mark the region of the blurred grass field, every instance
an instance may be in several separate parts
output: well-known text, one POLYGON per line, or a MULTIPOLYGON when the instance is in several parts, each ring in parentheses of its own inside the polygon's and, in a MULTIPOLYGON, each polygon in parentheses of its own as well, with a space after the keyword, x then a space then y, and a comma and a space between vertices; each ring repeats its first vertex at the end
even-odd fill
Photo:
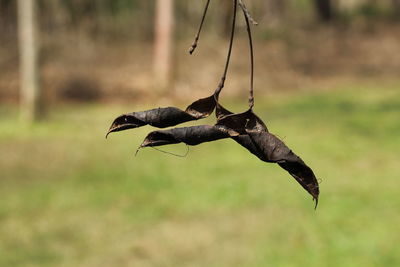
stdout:
MULTIPOLYGON (((349 86, 327 91, 269 95, 257 100, 256 111, 267 123, 270 130, 281 138, 314 169, 318 177, 322 179, 320 203, 316 212, 310 196, 284 171, 277 166, 263 163, 232 141, 224 140, 190 148, 190 152, 186 158, 178 158, 149 149, 143 150, 134 158, 134 152, 150 129, 149 127, 112 135, 107 141, 104 135, 113 118, 121 113, 153 107, 129 105, 58 106, 52 109, 49 121, 30 127, 18 123, 17 108, 8 106, 0 106, 0 266, 336 266, 400 266, 400 196, 399 192, 400 156, 400 83, 376 86, 349 86)), ((165 147, 163 149, 184 155, 186 146, 165 147)), ((240 111, 240 105, 233 103, 234 110, 240 111)))

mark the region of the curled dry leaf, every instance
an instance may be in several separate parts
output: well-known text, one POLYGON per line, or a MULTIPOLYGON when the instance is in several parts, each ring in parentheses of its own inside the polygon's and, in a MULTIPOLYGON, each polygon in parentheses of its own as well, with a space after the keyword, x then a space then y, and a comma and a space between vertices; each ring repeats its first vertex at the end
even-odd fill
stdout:
POLYGON ((129 129, 137 128, 142 126, 149 125, 159 128, 164 128, 177 125, 177 124, 200 119, 207 117, 215 110, 216 102, 213 94, 210 97, 199 99, 187 107, 185 111, 182 110, 175 107, 158 108, 149 110, 124 114, 116 118, 113 122, 107 134, 107 136, 111 133, 129 129))

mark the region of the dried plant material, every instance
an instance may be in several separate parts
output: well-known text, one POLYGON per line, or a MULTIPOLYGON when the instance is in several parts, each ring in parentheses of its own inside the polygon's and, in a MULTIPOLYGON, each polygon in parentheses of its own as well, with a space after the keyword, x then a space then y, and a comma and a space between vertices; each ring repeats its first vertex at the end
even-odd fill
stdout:
POLYGON ((209 116, 214 111, 216 104, 214 96, 210 96, 196 101, 187 107, 186 111, 183 111, 175 107, 158 108, 139 112, 134 112, 122 115, 116 118, 112 124, 107 134, 107 137, 110 133, 141 127, 146 125, 150 125, 159 128, 164 128, 174 126, 186 122, 201 119, 209 116))
MULTIPOLYGON (((182 143, 192 146, 198 145, 202 143, 215 141, 220 139, 231 138, 261 160, 270 163, 276 163, 290 174, 318 202, 319 188, 318 182, 312 170, 277 137, 269 132, 264 122, 250 109, 243 113, 234 114, 219 104, 217 104, 217 109, 216 113, 219 118, 215 126, 205 125, 176 128, 165 130, 154 131, 147 135, 140 148, 161 146, 182 143)), ((132 113, 130 114, 140 114, 142 117, 137 115, 133 117, 137 120, 142 118, 143 114, 147 115, 146 121, 149 122, 151 116, 151 123, 147 123, 143 123, 144 119, 140 120, 134 127, 120 127, 118 131, 142 126, 148 124, 160 128, 178 124, 189 120, 183 120, 184 116, 190 116, 190 118, 199 118, 209 116, 214 108, 212 102, 216 103, 213 96, 195 102, 187 108, 185 112, 175 108, 154 109, 163 111, 154 113, 154 110, 142 112, 132 113), (180 116, 177 120, 176 116, 180 116), (176 110, 180 111, 175 113, 176 110)))
MULTIPOLYGON (((218 120, 217 125, 221 125, 230 129, 234 130, 240 134, 245 134, 246 132, 246 128, 248 129, 252 129, 260 131, 265 131, 269 132, 265 124, 258 116, 254 114, 252 110, 251 109, 243 113, 236 114, 232 114, 232 113, 228 115, 220 117, 218 120)), ((230 111, 224 109, 225 114, 226 113, 230 111)))
POLYGON ((186 108, 185 112, 197 119, 201 119, 209 116, 214 110, 216 106, 216 100, 214 96, 215 95, 208 96, 210 97, 200 99, 194 102, 186 108))
MULTIPOLYGON (((255 23, 242 0, 233 0, 233 15, 231 35, 225 67, 220 83, 212 96, 198 100, 187 107, 185 111, 172 107, 154 109, 140 112, 135 112, 123 115, 115 119, 107 135, 110 133, 140 127, 146 125, 162 128, 173 126, 186 122, 201 119, 207 117, 216 109, 217 124, 212 126, 208 125, 185 127, 154 131, 148 134, 139 148, 152 147, 181 143, 192 146, 227 138, 231 138, 261 160, 270 163, 275 163, 288 172, 313 198, 318 205, 319 189, 318 182, 311 168, 307 166, 301 158, 295 154, 277 137, 269 132, 265 123, 253 112, 254 100, 254 59, 252 37, 250 24, 255 23), (245 112, 235 114, 225 108, 218 102, 220 93, 224 87, 231 55, 236 25, 236 12, 238 3, 242 10, 245 20, 249 39, 250 55, 250 84, 249 109, 245 112)), ((190 51, 192 53, 196 47, 210 1, 208 0, 205 9, 199 30, 190 51)))
POLYGON ((239 5, 244 13, 247 19, 248 20, 254 25, 258 25, 258 22, 254 20, 254 19, 251 15, 246 6, 243 2, 242 0, 239 0, 239 5))
POLYGON ((277 163, 284 169, 290 173, 301 185, 305 190, 311 194, 316 201, 318 201, 319 189, 318 182, 312 170, 306 165, 302 159, 295 154, 278 138, 274 134, 269 133, 263 121, 256 115, 250 110, 240 114, 232 114, 218 120, 217 124, 231 130, 229 132, 236 132, 237 134, 231 137, 238 143, 247 149, 261 160, 270 163, 277 163))
POLYGON ((189 53, 192 55, 197 47, 200 36, 201 31, 204 23, 209 6, 210 2, 210 0, 207 0, 207 2, 205 8, 203 12, 203 14, 199 28, 194 41, 189 49, 189 53))
POLYGON ((167 130, 153 131, 146 137, 140 148, 167 145, 181 143, 193 146, 206 142, 216 141, 220 139, 231 138, 260 159, 265 162, 272 163, 276 163, 291 174, 300 185, 318 201, 319 189, 318 182, 312 170, 304 163, 302 159, 295 154, 278 138, 274 134, 269 133, 263 121, 250 110, 239 114, 233 114, 224 108, 224 113, 231 113, 220 119, 215 126, 203 125, 199 126, 176 128, 167 130))
POLYGON ((167 130, 154 131, 147 135, 140 148, 148 147, 152 147, 172 144, 183 143, 193 146, 198 145, 205 142, 209 142, 221 139, 228 138, 235 133, 231 132, 230 134, 230 130, 220 126, 201 125, 199 126, 185 127, 179 128, 175 128, 167 130))
POLYGON ((262 161, 279 164, 279 166, 286 170, 305 190, 313 196, 314 200, 318 201, 319 191, 319 187, 318 182, 312 170, 304 162, 300 157, 293 153, 291 149, 286 146, 282 141, 273 134, 263 131, 257 131, 251 130, 247 132, 251 140, 251 145, 248 145, 248 140, 246 139, 243 143, 243 138, 236 140, 242 145, 250 148, 249 151, 257 156, 262 161))

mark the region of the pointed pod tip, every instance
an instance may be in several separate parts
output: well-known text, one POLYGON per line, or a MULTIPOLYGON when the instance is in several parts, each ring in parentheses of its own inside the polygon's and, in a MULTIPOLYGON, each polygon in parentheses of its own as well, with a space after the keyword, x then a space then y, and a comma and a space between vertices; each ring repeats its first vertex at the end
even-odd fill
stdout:
POLYGON ((318 188, 317 190, 309 191, 310 195, 311 194, 313 201, 315 201, 315 205, 314 209, 316 210, 318 206, 319 202, 319 188, 317 187, 318 188))
POLYGON ((116 131, 118 131, 118 127, 114 127, 114 123, 110 128, 106 134, 105 138, 107 139, 110 134, 116 131))
POLYGON ((318 197, 314 197, 313 200, 314 202, 315 200, 315 205, 314 210, 316 210, 318 206, 318 200, 319 202, 318 197))
POLYGON ((107 132, 105 138, 107 139, 110 134, 119 130, 120 127, 114 122, 116 121, 114 121, 107 132))
POLYGON ((135 152, 134 156, 136 157, 141 149, 143 148, 142 145, 140 145, 135 152))

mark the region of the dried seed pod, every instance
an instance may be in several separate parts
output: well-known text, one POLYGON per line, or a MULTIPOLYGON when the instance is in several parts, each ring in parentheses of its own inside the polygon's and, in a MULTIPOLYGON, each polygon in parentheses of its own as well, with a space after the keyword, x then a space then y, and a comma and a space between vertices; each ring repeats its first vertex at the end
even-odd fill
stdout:
POLYGON ((218 120, 217 124, 226 128, 231 129, 230 133, 234 132, 237 134, 230 137, 250 152, 256 156, 261 160, 266 162, 279 164, 282 168, 289 172, 302 187, 313 196, 313 198, 318 202, 319 188, 318 182, 311 168, 306 165, 302 159, 295 154, 278 138, 274 135, 268 132, 267 128, 261 119, 252 112, 252 110, 239 114, 230 114, 218 120))
POLYGON ((158 146, 181 143, 184 143, 188 145, 194 146, 205 142, 209 142, 229 137, 235 134, 228 129, 221 126, 199 125, 201 126, 184 127, 180 128, 176 128, 165 130, 154 131, 147 135, 140 148, 158 146))
POLYGON ((207 117, 215 110, 216 102, 213 94, 212 96, 198 100, 187 107, 185 111, 174 107, 158 108, 139 112, 135 112, 122 115, 116 118, 112 124, 107 134, 107 136, 111 133, 140 127, 142 126, 149 125, 160 128, 164 128, 177 125, 177 124, 200 119, 207 117))
POLYGON ((206 142, 214 141, 226 138, 231 138, 249 151, 263 161, 271 163, 276 163, 291 174, 300 184, 304 189, 312 195, 314 199, 318 200, 319 190, 318 182, 312 170, 278 138, 274 135, 269 133, 265 124, 259 117, 250 110, 239 114, 233 114, 229 111, 218 105, 217 110, 221 116, 216 125, 214 126, 205 125, 188 127, 177 128, 166 130, 153 131, 146 137, 140 148, 182 143, 193 146, 206 142))
POLYGON ((265 124, 251 109, 243 113, 234 114, 217 103, 213 96, 195 102, 188 107, 185 112, 179 109, 173 107, 156 109, 124 115, 117 119, 110 131, 111 132, 119 131, 143 126, 147 124, 161 128, 174 125, 188 121, 202 118, 210 115, 216 106, 216 115, 219 118, 215 126, 205 125, 177 128, 166 130, 154 131, 147 135, 140 148, 182 143, 193 146, 206 142, 214 141, 226 138, 231 138, 261 160, 266 162, 279 164, 282 168, 289 172, 300 184, 304 189, 312 195, 314 199, 318 199, 319 191, 318 182, 312 170, 280 140, 274 135, 269 133, 265 124), (120 123, 121 118, 128 118, 127 123, 120 123))
POLYGON ((291 175, 307 192, 311 194, 316 201, 318 201, 319 191, 319 187, 318 182, 311 168, 306 165, 302 159, 298 156, 279 139, 274 135, 268 132, 260 131, 248 130, 248 135, 251 140, 251 145, 248 145, 248 141, 246 138, 246 142, 242 142, 244 139, 238 139, 238 143, 239 143, 247 148, 260 159, 263 161, 273 163, 277 163, 291 175), (257 153, 253 153, 254 150, 257 153))
MULTIPOLYGON (((264 131, 268 132, 268 130, 264 122, 255 114, 253 112, 250 108, 249 110, 243 113, 236 114, 232 114, 232 113, 225 116, 219 118, 217 122, 217 125, 221 125, 225 127, 233 130, 241 134, 246 134, 246 129, 251 129, 259 131, 264 131)), ((225 112, 230 112, 225 109, 224 108, 225 112)))
POLYGON ((234 114, 234 113, 226 109, 217 101, 216 106, 216 115, 217 121, 221 119, 226 116, 233 114, 234 114))
MULTIPOLYGON (((150 125, 160 128, 170 127, 182 123, 207 117, 216 109, 217 124, 213 126, 205 125, 170 129, 151 132, 145 139, 140 148, 182 143, 189 145, 195 145, 230 137, 262 161, 278 164, 292 175, 302 186, 305 190, 309 192, 318 204, 319 188, 318 182, 312 170, 277 137, 269 133, 265 124, 252 110, 254 103, 254 61, 253 44, 250 23, 257 24, 252 18, 243 1, 233 0, 233 6, 232 27, 229 47, 224 71, 220 83, 212 96, 201 99, 193 103, 184 111, 174 107, 161 108, 125 114, 115 119, 107 134, 128 129, 140 127, 146 125, 150 125), (218 102, 218 97, 224 86, 231 56, 236 25, 236 12, 238 3, 242 9, 245 19, 249 39, 251 67, 249 110, 243 113, 235 114, 224 108, 218 102)), ((203 25, 210 1, 208 0, 197 35, 189 53, 194 52, 203 25)))

